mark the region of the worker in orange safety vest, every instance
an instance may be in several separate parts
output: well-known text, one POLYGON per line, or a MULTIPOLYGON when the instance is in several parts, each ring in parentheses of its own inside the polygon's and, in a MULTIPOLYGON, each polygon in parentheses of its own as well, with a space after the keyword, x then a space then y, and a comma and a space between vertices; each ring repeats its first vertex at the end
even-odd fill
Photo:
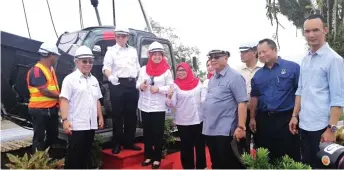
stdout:
POLYGON ((33 137, 32 148, 35 153, 36 150, 43 150, 50 146, 57 140, 58 134, 58 108, 57 108, 59 96, 59 91, 58 82, 53 67, 59 54, 58 49, 55 44, 43 43, 40 47, 38 51, 41 55, 40 61, 33 67, 28 71, 27 76, 27 84, 30 95, 30 99, 28 105, 29 113, 32 117, 34 135, 33 137))

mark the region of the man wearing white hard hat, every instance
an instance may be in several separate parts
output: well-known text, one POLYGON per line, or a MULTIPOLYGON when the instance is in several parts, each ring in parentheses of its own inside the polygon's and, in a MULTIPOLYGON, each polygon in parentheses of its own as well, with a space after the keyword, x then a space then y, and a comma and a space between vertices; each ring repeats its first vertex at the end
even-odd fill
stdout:
POLYGON ((28 106, 29 112, 32 117, 34 135, 33 137, 32 148, 35 153, 36 150, 43 150, 48 147, 52 145, 57 139, 58 135, 58 107, 57 109, 59 94, 59 90, 58 83, 55 72, 53 67, 59 54, 58 49, 55 44, 51 44, 46 42, 42 43, 38 51, 41 55, 41 59, 28 71, 27 76, 27 84, 30 95, 30 98, 28 106))
POLYGON ((83 169, 90 168, 89 163, 91 160, 91 152, 92 144, 94 140, 95 130, 99 128, 103 128, 103 118, 99 99, 103 97, 100 88, 98 80, 90 73, 93 66, 94 58, 91 49, 85 46, 81 46, 76 50, 75 57, 76 70, 67 76, 65 78, 62 83, 62 87, 60 97, 60 109, 64 132, 68 135, 68 144, 66 165, 65 168, 70 169, 83 169))
MULTIPOLYGON (((247 42, 245 42, 240 45, 239 49, 241 56, 241 60, 243 64, 239 66, 238 70, 242 75, 245 78, 248 97, 250 98, 251 86, 251 80, 256 72, 265 65, 258 61, 257 46, 258 42, 250 41, 247 42)), ((247 129, 246 134, 246 146, 245 148, 248 153, 250 150, 251 134, 252 136, 249 125, 250 121, 249 106, 249 102, 247 103, 248 107, 246 126, 247 129)), ((253 121, 255 121, 253 118, 251 123, 255 123, 253 121)))
POLYGON ((113 143, 112 154, 118 154, 121 149, 121 145, 123 145, 125 149, 137 150, 141 150, 141 148, 134 144, 136 130, 137 116, 136 114, 138 102, 138 91, 136 88, 136 81, 140 68, 137 51, 134 47, 127 45, 129 38, 129 32, 128 28, 122 28, 118 27, 115 31, 115 36, 116 44, 113 46, 108 48, 104 58, 103 67, 102 71, 110 83, 110 95, 113 117, 113 143), (124 135, 123 132, 123 121, 124 123, 124 135))

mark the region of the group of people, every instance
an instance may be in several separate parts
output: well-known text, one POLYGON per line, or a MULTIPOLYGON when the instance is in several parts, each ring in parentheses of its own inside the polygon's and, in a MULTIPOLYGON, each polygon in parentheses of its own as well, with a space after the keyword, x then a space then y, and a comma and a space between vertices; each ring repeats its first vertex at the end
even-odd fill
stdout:
MULTIPOLYGON (((189 64, 183 62, 176 66, 176 77, 173 81, 171 68, 166 59, 163 46, 158 42, 151 43, 148 50, 149 59, 147 65, 140 67, 136 49, 127 45, 130 33, 128 29, 115 29, 116 45, 109 47, 105 55, 102 71, 110 83, 110 92, 113 116, 113 135, 112 154, 119 154, 123 148, 138 151, 142 149, 134 143, 137 118, 137 107, 141 112, 143 124, 144 148, 144 159, 141 166, 151 165, 153 169, 159 169, 161 161, 166 110, 172 109, 174 121, 177 127, 181 142, 181 162, 184 169, 206 169, 205 145, 208 146, 213 169, 244 169, 231 144, 246 139, 245 150, 250 151, 250 142, 254 140, 255 148, 262 147, 269 149, 271 161, 287 154, 295 160, 303 162, 317 168, 320 161, 316 157, 319 147, 319 142, 334 142, 338 119, 344 105, 344 60, 326 44, 325 36, 328 30, 323 17, 319 15, 312 15, 304 21, 304 35, 310 47, 309 53, 303 58, 302 65, 280 58, 275 42, 270 39, 245 43, 240 46, 241 58, 244 65, 238 68, 233 68, 228 65, 229 51, 213 49, 208 54, 207 68, 208 72, 207 79, 202 83, 194 74, 189 64)), ((52 65, 59 54, 56 46, 43 43, 39 51, 42 55, 41 59, 28 73, 27 79, 30 95, 29 110, 33 117, 34 131, 33 148, 42 149, 56 140, 58 119, 57 107, 58 103, 64 130, 68 135, 68 144, 66 168, 87 168, 90 156, 90 149, 93 141, 95 130, 104 126, 101 107, 99 100, 102 96, 98 81, 91 73, 94 57, 89 47, 81 46, 76 50, 75 59, 76 69, 63 80, 62 87, 60 92, 52 65), (47 130, 47 144, 43 141, 47 130)))

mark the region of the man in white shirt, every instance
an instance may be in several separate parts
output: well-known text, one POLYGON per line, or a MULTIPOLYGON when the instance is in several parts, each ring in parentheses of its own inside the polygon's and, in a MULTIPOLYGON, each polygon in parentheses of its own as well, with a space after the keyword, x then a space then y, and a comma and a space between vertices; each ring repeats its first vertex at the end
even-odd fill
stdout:
POLYGON ((108 48, 104 58, 104 65, 102 71, 111 83, 110 86, 110 95, 113 117, 113 143, 112 154, 118 154, 121 149, 121 145, 123 145, 125 149, 140 150, 142 149, 134 143, 136 130, 137 116, 136 114, 138 102, 138 91, 136 88, 136 81, 140 68, 137 51, 135 48, 127 45, 127 41, 129 40, 129 28, 116 28, 115 32, 116 36, 115 35, 116 44, 113 46, 108 48), (124 136, 123 133, 123 118, 124 120, 124 136))
POLYGON ((99 100, 102 96, 98 81, 90 72, 93 66, 93 55, 91 50, 85 46, 81 46, 76 51, 75 62, 77 69, 66 77, 63 81, 60 97, 60 109, 64 132, 68 134, 68 143, 66 169, 84 169, 88 168, 88 164, 91 160, 91 151, 93 140, 94 140, 95 130, 99 128, 103 128, 104 123, 101 109, 101 105, 99 100))
MULTIPOLYGON (((251 80, 256 72, 261 68, 263 67, 263 64, 258 61, 257 48, 257 46, 258 42, 252 42, 245 42, 240 45, 239 50, 241 54, 241 60, 243 63, 238 69, 238 70, 245 79, 247 92, 249 98, 250 100, 251 84, 251 80)), ((251 134, 252 134, 250 130, 246 130, 246 144, 245 149, 248 153, 250 150, 251 134)), ((250 123, 251 122, 255 124, 255 119, 250 120, 249 114, 249 110, 247 112, 248 117, 247 115, 246 128, 250 129, 249 125, 250 123)), ((249 108, 249 101, 247 104, 248 108, 249 108)))

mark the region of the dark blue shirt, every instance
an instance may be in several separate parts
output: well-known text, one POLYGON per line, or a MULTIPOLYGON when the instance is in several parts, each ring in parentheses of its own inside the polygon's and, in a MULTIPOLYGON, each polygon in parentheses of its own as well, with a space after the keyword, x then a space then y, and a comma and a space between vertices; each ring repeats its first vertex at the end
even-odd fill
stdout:
POLYGON ((251 97, 258 97, 258 101, 257 110, 261 112, 270 111, 274 111, 278 112, 290 110, 294 108, 295 97, 295 93, 298 87, 298 82, 299 78, 300 68, 299 64, 291 61, 285 60, 280 57, 278 57, 277 61, 270 70, 266 65, 264 67, 257 71, 251 81, 251 85, 252 89, 251 93, 251 97))
POLYGON ((32 86, 38 88, 45 88, 46 84, 47 81, 45 76, 41 69, 35 66, 33 68, 28 71, 30 71, 29 76, 29 82, 30 86, 32 86))

